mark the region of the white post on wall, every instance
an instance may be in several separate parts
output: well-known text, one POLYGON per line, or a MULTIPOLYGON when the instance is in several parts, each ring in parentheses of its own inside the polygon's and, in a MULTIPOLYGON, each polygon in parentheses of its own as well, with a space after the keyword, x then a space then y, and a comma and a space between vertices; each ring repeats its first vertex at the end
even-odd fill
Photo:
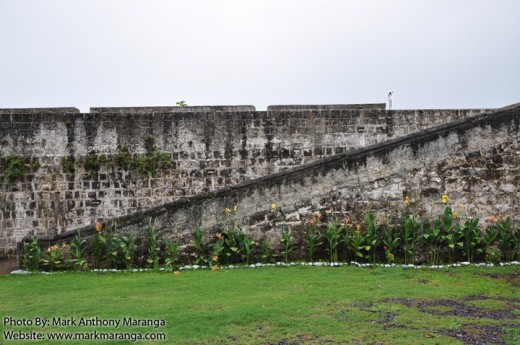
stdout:
POLYGON ((392 109, 393 97, 393 91, 391 91, 390 93, 389 91, 388 98, 388 107, 390 111, 392 109))

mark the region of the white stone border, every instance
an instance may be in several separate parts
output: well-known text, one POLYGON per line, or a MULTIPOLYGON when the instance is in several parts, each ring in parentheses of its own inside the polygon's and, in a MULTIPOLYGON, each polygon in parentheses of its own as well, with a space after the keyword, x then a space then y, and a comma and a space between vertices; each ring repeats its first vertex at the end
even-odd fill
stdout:
MULTIPOLYGON (((424 266, 409 264, 382 264, 360 263, 353 261, 349 263, 343 262, 293 262, 287 263, 281 262, 265 264, 259 263, 247 265, 233 265, 219 266, 219 270, 226 269, 235 269, 271 267, 313 266, 314 267, 338 267, 345 266, 368 267, 400 268, 405 269, 440 269, 462 267, 468 266, 485 267, 501 267, 515 265, 520 265, 520 261, 502 262, 497 265, 484 263, 477 263, 463 262, 445 265, 424 266)), ((156 270, 148 268, 118 270, 116 269, 95 269, 83 272, 108 273, 128 273, 151 272, 156 270)), ((66 273, 71 272, 75 273, 84 271, 64 271, 50 272, 44 271, 34 272, 18 269, 9 274, 47 274, 66 273)), ((179 268, 178 271, 187 270, 209 269, 209 266, 195 265, 186 265, 179 268)), ((164 272, 167 270, 163 267, 157 271, 164 272)))

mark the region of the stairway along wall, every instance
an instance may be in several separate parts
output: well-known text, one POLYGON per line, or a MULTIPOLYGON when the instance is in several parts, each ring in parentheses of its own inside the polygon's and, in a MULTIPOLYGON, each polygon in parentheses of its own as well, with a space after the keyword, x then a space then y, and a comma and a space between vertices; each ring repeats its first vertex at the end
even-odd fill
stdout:
POLYGON ((375 107, 355 108, 344 106, 272 107, 267 111, 257 111, 251 106, 222 106, 213 107, 91 108, 90 113, 81 113, 74 108, 30 109, 0 109, 0 168, 2 175, 0 187, 0 256, 15 255, 16 243, 29 234, 51 237, 101 220, 126 216, 229 186, 233 186, 301 166, 308 163, 432 127, 484 113, 486 109, 468 110, 386 110, 375 107))

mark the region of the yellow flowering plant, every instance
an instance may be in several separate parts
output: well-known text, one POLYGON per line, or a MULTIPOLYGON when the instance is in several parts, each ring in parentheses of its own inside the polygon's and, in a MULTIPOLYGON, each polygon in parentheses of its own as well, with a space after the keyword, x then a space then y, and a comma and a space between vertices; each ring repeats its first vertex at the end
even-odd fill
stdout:
POLYGON ((245 235, 240 223, 239 210, 238 204, 231 208, 227 207, 223 210, 226 215, 224 221, 220 221, 219 227, 216 234, 217 240, 213 245, 213 255, 217 255, 222 263, 229 264, 240 260, 241 257, 249 259, 254 243, 251 238, 245 235))

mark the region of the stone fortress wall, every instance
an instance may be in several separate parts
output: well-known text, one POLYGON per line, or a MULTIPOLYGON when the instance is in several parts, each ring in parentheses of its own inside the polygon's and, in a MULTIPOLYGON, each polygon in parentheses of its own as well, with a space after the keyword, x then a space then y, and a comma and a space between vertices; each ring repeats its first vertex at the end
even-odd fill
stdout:
MULTIPOLYGON (((251 106, 117 108, 94 108, 83 114, 74 108, 34 109, 0 109, 0 157, 4 178, 0 187, 0 256, 14 255, 17 243, 30 233, 49 238, 106 219, 118 218, 120 226, 136 226, 153 213, 161 232, 170 232, 179 238, 187 239, 196 222, 211 226, 219 209, 238 202, 251 227, 271 201, 282 205, 293 218, 300 219, 299 209, 308 209, 326 201, 343 202, 345 207, 368 203, 388 207, 395 201, 401 201, 403 193, 417 194, 416 201, 450 190, 457 191, 476 179, 494 181, 496 187, 507 195, 497 200, 497 204, 510 204, 517 195, 516 182, 503 172, 504 159, 492 169, 466 167, 466 173, 456 177, 444 175, 453 166, 442 152, 458 146, 445 141, 441 151, 401 147, 409 161, 395 159, 395 142, 411 136, 418 140, 427 135, 425 129, 454 125, 495 111, 486 109, 466 110, 384 110, 384 103, 372 105, 270 106, 267 111, 257 111, 251 106), (7 179, 6 172, 15 157, 25 157, 26 174, 7 179), (370 167, 374 160, 369 151, 386 152, 379 161, 383 167, 370 167), (361 166, 346 164, 344 158, 364 156, 361 166), (421 169, 408 171, 407 164, 423 164, 421 169), (278 184, 287 179, 291 181, 289 189, 278 184), (170 217, 173 210, 189 212, 170 217), (444 156, 446 167, 436 166, 444 156), (326 168, 331 165, 340 165, 333 169, 326 168), (145 170, 156 163, 156 168, 145 170), (425 156, 414 158, 420 152, 425 156)), ((497 151, 494 137, 482 139, 473 131, 467 145, 476 161, 487 155, 502 156, 503 152, 497 151)), ((489 198, 475 203, 475 211, 484 203, 492 202, 489 198)), ((515 132, 508 131, 504 141, 510 140, 515 132)))

